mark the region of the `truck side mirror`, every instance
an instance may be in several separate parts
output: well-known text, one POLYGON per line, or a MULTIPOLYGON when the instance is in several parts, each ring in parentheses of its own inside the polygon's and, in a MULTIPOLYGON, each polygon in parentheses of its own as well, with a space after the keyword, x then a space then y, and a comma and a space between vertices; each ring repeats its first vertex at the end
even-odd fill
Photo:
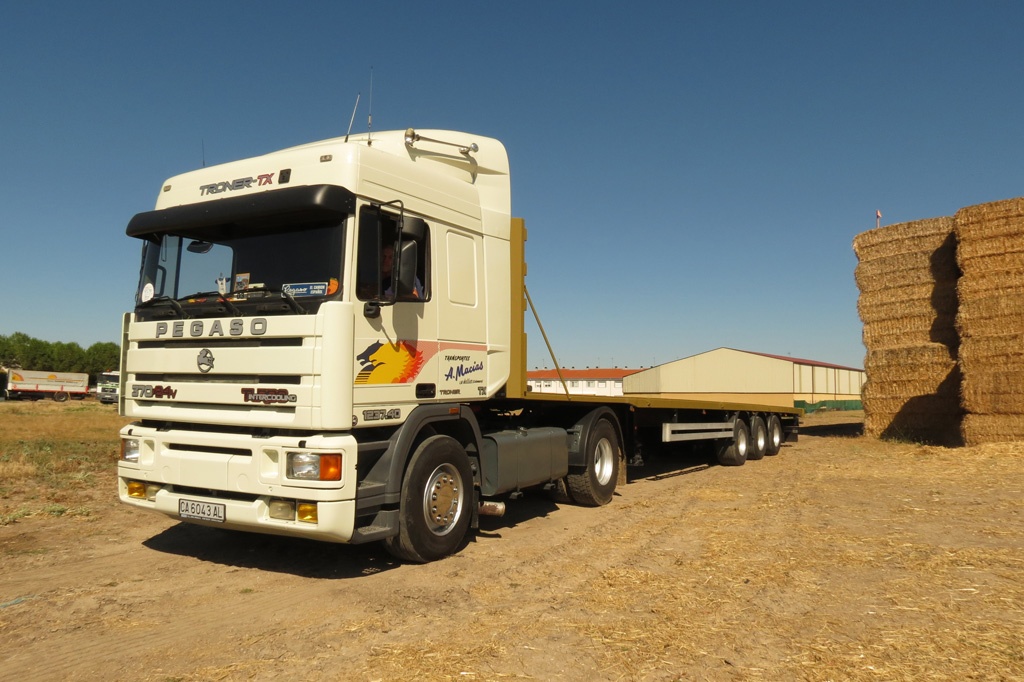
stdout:
POLYGON ((427 226, 425 221, 419 218, 408 216, 403 216, 402 233, 402 240, 411 240, 422 243, 427 238, 427 226))
POLYGON ((399 300, 405 297, 423 297, 423 292, 416 292, 416 283, 418 259, 418 244, 414 241, 403 241, 401 245, 401 255, 398 265, 399 269, 398 276, 397 296, 399 300))

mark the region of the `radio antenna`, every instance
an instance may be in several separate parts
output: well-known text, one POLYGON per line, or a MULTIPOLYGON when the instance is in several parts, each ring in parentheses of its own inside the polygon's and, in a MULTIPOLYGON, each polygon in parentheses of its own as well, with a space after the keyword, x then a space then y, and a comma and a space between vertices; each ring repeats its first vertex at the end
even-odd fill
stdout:
POLYGON ((346 133, 345 140, 346 144, 348 142, 350 133, 354 122, 354 118, 356 114, 361 93, 357 93, 357 97, 350 120, 350 124, 346 133))
POLYGON ((368 144, 372 144, 372 106, 373 84, 373 68, 371 65, 370 72, 370 89, 369 96, 368 119, 368 144))

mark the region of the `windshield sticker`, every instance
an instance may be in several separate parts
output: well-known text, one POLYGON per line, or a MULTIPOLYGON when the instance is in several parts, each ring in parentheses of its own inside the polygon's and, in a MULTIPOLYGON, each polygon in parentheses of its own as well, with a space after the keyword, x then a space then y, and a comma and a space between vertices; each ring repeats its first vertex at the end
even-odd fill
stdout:
POLYGON ((337 278, 331 278, 328 285, 327 294, 330 295, 336 293, 338 290, 339 284, 337 278))
POLYGON ((154 286, 151 282, 147 282, 144 286, 141 293, 140 298, 141 302, 146 303, 154 297, 154 286))
POLYGON ((286 293, 294 297, 307 296, 322 296, 327 295, 329 290, 327 282, 317 282, 315 283, 290 283, 282 285, 282 290, 286 293))
POLYGON ((250 277, 250 273, 237 273, 235 276, 235 282, 234 291, 241 291, 249 287, 250 277))

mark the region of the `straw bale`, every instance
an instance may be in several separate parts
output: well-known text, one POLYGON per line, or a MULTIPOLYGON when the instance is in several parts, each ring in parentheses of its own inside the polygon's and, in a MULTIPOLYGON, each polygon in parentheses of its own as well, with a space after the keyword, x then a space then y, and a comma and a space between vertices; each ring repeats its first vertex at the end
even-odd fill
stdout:
MULTIPOLYGON (((963 273, 972 275, 993 272, 1004 272, 1019 271, 1024 269, 1024 252, 1007 250, 1011 247, 1007 245, 1002 247, 991 246, 994 252, 974 255, 965 255, 959 259, 958 266, 963 273)), ((968 244, 965 250, 969 254, 972 250, 976 250, 973 242, 968 244)), ((1024 244, 1024 234, 1016 236, 1016 240, 1024 244)))
POLYGON ((956 232, 958 241, 957 252, 958 261, 964 273, 1018 269, 1024 268, 1024 197, 962 208, 955 216, 956 232))
POLYGON ((926 250, 934 250, 940 247, 950 234, 954 232, 955 222, 952 217, 942 217, 890 225, 867 231, 856 236, 853 241, 853 248, 859 260, 864 262, 905 253, 911 253, 926 250))
POLYGON ((898 416, 909 418, 940 416, 946 420, 955 417, 957 422, 964 411, 961 407, 959 397, 955 395, 921 395, 907 397, 874 399, 864 396, 863 403, 865 414, 869 414, 876 418, 888 418, 891 422, 898 416))
POLYGON ((1010 442, 1024 440, 1024 415, 990 414, 966 414, 962 422, 961 430, 964 443, 969 446, 1000 442, 1010 442))
POLYGON ((899 440, 906 440, 944 446, 958 446, 963 444, 961 421, 959 414, 900 411, 891 415, 882 415, 865 411, 865 434, 872 437, 899 440))
POLYGON ((960 276, 960 270, 955 258, 955 242, 951 233, 947 242, 938 249, 927 249, 866 261, 860 261, 855 269, 855 280, 861 292, 868 292, 937 281, 954 281, 960 276))
POLYGON ((855 281, 861 293, 868 293, 938 281, 955 281, 959 276, 959 267, 953 263, 941 270, 928 265, 909 265, 903 268, 890 268, 886 259, 858 264, 855 269, 855 281))
POLYGON ((956 324, 962 342, 973 338, 997 336, 1024 330, 1024 300, 1011 300, 1000 297, 989 297, 965 302, 956 316, 956 324))
POLYGON ((882 320, 863 324, 863 343, 869 349, 877 349, 938 343, 955 349, 959 344, 959 336, 955 327, 955 315, 951 313, 922 315, 882 320))
POLYGON ((900 287, 879 291, 862 293, 858 300, 858 312, 863 322, 867 323, 913 317, 934 316, 945 314, 955 314, 957 309, 956 281, 936 282, 900 287))
POLYGON ((876 437, 904 439, 946 445, 954 445, 960 443, 960 423, 962 412, 960 401, 960 372, 951 348, 937 342, 917 345, 869 350, 864 362, 868 380, 862 392, 862 400, 865 412, 865 433, 876 437))
MULTIPOLYGON (((959 372, 954 365, 945 375, 934 374, 926 377, 893 381, 869 379, 862 389, 862 399, 865 403, 870 402, 881 410, 889 410, 886 406, 888 401, 905 401, 913 397, 929 395, 937 396, 959 407, 961 389, 959 372)), ((898 406, 888 411, 896 411, 903 406, 898 406)))
POLYGON ((971 305, 975 300, 991 297, 996 297, 1009 299, 1024 298, 1024 268, 1015 269, 995 270, 967 273, 957 282, 957 291, 962 305, 971 305))
POLYGON ((964 409, 974 414, 1024 414, 1024 393, 1020 390, 1024 384, 1024 362, 1019 362, 1013 367, 1000 367, 972 368, 969 372, 965 371, 962 387, 962 401, 964 409))
POLYGON ((908 369, 912 372, 947 375, 955 364, 955 359, 947 346, 941 344, 934 343, 929 344, 869 350, 865 358, 865 369, 868 373, 869 381, 873 370, 885 372, 902 368, 908 369))
POLYGON ((960 348, 959 358, 962 365, 983 367, 993 363, 1024 362, 1024 330, 984 336, 974 336, 966 338, 960 348))
POLYGON ((954 216, 955 230, 959 241, 978 240, 1004 236, 1008 234, 1019 233, 1024 222, 1024 197, 1015 198, 961 208, 954 216))

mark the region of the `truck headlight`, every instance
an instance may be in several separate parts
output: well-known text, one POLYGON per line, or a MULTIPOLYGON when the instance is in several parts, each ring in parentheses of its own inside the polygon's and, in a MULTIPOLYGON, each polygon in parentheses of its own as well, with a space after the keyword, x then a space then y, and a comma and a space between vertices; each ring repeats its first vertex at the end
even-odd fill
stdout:
POLYGON ((136 463, 139 461, 140 445, 139 439, 131 438, 124 438, 121 442, 121 460, 136 463))
POLYGON ((302 480, 341 481, 341 454, 326 454, 303 452, 287 452, 287 478, 302 480))

